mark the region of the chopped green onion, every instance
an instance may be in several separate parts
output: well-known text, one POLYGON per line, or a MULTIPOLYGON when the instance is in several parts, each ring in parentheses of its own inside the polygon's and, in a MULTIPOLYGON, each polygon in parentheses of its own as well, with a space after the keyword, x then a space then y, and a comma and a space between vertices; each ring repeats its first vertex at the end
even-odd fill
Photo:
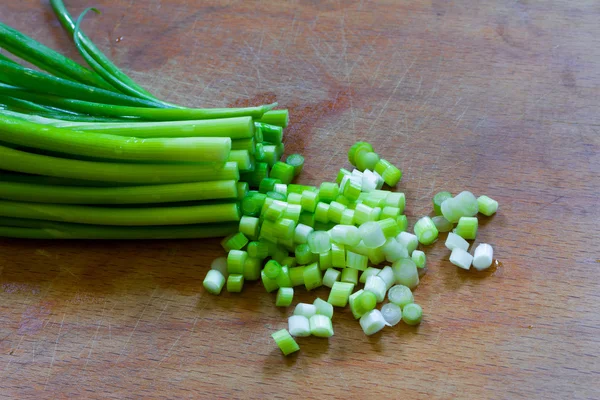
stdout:
POLYGON ((251 195, 246 196, 242 201, 242 212, 244 215, 256 217, 260 216, 263 206, 267 197, 265 194, 260 193, 256 193, 251 195))
POLYGON ((346 268, 342 270, 341 275, 341 282, 352 283, 353 285, 357 285, 358 283, 358 273, 359 271, 353 268, 346 268))
POLYGON ((218 270, 225 278, 229 275, 227 268, 227 258, 225 257, 219 257, 215 259, 214 259, 211 264, 211 269, 213 269, 218 270))
POLYGON ((419 242, 425 245, 429 245, 433 243, 437 239, 438 235, 438 230, 433 222, 430 217, 424 216, 417 221, 414 226, 414 232, 417 237, 419 242))
POLYGON ((274 185, 278 183, 281 183, 281 181, 282 180, 270 177, 268 178, 263 178, 260 183, 259 188, 259 192, 267 194, 266 193, 274 190, 274 185))
POLYGON ((357 270, 362 271, 366 270, 368 262, 368 257, 365 255, 359 254, 349 250, 346 250, 346 267, 353 268, 357 270))
POLYGON ((386 326, 386 322, 380 311, 376 309, 373 309, 362 316, 359 321, 362 329, 367 336, 377 333, 381 330, 386 326))
POLYGON ((386 192, 388 193, 385 199, 385 206, 388 206, 398 208, 400 214, 403 214, 405 209, 405 194, 401 192, 386 192))
POLYGON ((322 315, 326 316, 331 319, 333 316, 334 311, 333 307, 334 306, 329 303, 319 298, 318 298, 313 302, 313 306, 314 304, 316 308, 316 315, 322 315))
POLYGON ((228 292, 237 293, 241 292, 243 287, 244 282, 244 278, 243 274, 230 274, 227 279, 227 290, 228 292))
POLYGON ((285 199, 287 202, 287 185, 282 183, 276 183, 273 188, 273 191, 282 195, 285 199))
POLYGON ((340 185, 343 194, 348 200, 353 201, 357 200, 361 192, 362 184, 350 179, 348 179, 344 184, 340 185))
POLYGON ((289 276, 291 283, 293 287, 297 286, 304 285, 304 267, 300 266, 301 267, 290 267, 289 272, 289 276))
POLYGON ((443 216, 439 215, 433 217, 432 220, 438 231, 439 232, 448 232, 452 230, 454 226, 454 224, 447 220, 443 217, 443 216))
POLYGON ((255 126, 261 129, 263 134, 263 140, 270 143, 275 144, 281 143, 283 138, 283 128, 279 126, 267 124, 263 122, 255 122, 255 126))
POLYGON ((365 271, 364 270, 360 276, 359 281, 359 282, 364 284, 369 276, 373 276, 378 275, 378 274, 381 270, 377 268, 373 267, 368 267, 365 271))
POLYGON ((297 343, 286 329, 283 329, 276 332, 271 335, 273 339, 284 355, 286 356, 299 350, 300 349, 297 343))
POLYGON ((377 153, 370 151, 362 151, 355 156, 357 169, 362 171, 367 170, 374 170, 375 166, 380 159, 379 155, 377 153))
POLYGON ((332 243, 331 247, 332 261, 332 266, 338 268, 346 268, 346 250, 344 246, 340 244, 332 243))
POLYGON ((418 239, 416 235, 406 232, 401 232, 396 238, 396 239, 402 246, 406 248, 409 256, 411 255, 413 251, 417 248, 418 244, 418 239))
POLYGON ((455 265, 463 269, 468 270, 470 269, 471 264, 473 260, 473 256, 466 251, 459 247, 453 249, 450 258, 450 262, 455 265))
POLYGON ((281 287, 278 291, 276 298, 276 306, 279 307, 286 307, 290 305, 291 305, 293 299, 294 293, 294 289, 291 287, 281 287))
POLYGON ((375 294, 369 291, 366 291, 361 289, 350 296, 349 301, 351 311, 355 319, 362 317, 366 313, 372 310, 376 307, 377 300, 375 294))
POLYGON ((289 256, 289 255, 288 251, 283 248, 279 246, 275 246, 275 247, 271 253, 271 258, 281 264, 282 261, 289 256))
POLYGON ((403 232, 407 230, 408 225, 408 221, 406 215, 400 215, 396 220, 400 232, 403 232))
POLYGON ((315 305, 306 303, 298 303, 295 308, 293 312, 293 315, 300 315, 309 318, 316 314, 317 309, 315 305))
POLYGON ((303 156, 299 154, 290 154, 286 159, 286 163, 294 168, 294 177, 298 176, 301 172, 302 172, 305 160, 303 156))
MULTIPOLYGON (((300 205, 301 207, 301 201, 302 197, 301 194, 297 193, 288 193, 287 196, 287 201, 289 205, 300 205)), ((288 189, 289 191, 289 186, 288 189)))
POLYGON ((296 224, 298 223, 302 210, 301 211, 301 206, 296 204, 289 204, 288 202, 288 205, 285 210, 283 214, 283 218, 290 219, 296 224))
MULTIPOLYGON (((259 225, 259 219, 254 217, 246 216, 242 216, 240 220, 239 228, 242 235, 253 240, 257 239, 260 226, 259 225)), ((247 239, 246 242, 247 244, 247 239)))
POLYGON ((392 219, 395 224, 396 217, 397 219, 400 214, 400 209, 396 207, 386 206, 384 206, 381 211, 380 218, 383 220, 388 219, 392 219))
POLYGON ((219 295, 226 281, 226 279, 224 276, 219 270, 215 269, 208 270, 208 272, 203 282, 203 285, 206 291, 214 295, 219 295))
MULTIPOLYGON (((342 216, 340 220, 340 224, 351 225, 355 224, 355 217, 354 219, 355 211, 352 209, 346 209, 342 212, 342 216)), ((331 206, 330 209, 331 211, 331 206)))
POLYGON ((329 203, 333 201, 338 197, 339 193, 339 187, 337 183, 331 182, 323 182, 319 188, 319 197, 322 202, 329 203))
POLYGON ((311 227, 301 223, 297 224, 295 230, 294 239, 295 243, 304 244, 308 242, 308 236, 315 230, 311 227))
POLYGON ((421 269, 425 268, 426 260, 426 256, 424 252, 419 250, 414 250, 411 256, 412 260, 419 269, 421 269))
POLYGON ((227 257, 228 274, 243 274, 244 266, 246 259, 248 255, 246 251, 236 250, 230 250, 227 257))
POLYGON ((301 265, 305 265, 311 263, 313 255, 310 250, 308 244, 304 243, 305 244, 300 244, 296 246, 295 251, 295 255, 297 263, 301 265))
POLYGON ((375 173, 376 171, 379 175, 383 175, 383 174, 388 167, 392 166, 392 164, 386 160, 384 159, 379 159, 381 160, 377 162, 375 166, 375 173))
POLYGON ((416 265, 411 259, 401 259, 395 262, 394 262, 392 266, 396 280, 396 283, 409 287, 410 289, 414 289, 419 283, 419 277, 416 265))
POLYGON ((280 288, 289 288, 293 287, 291 279, 289 275, 289 270, 291 269, 287 266, 285 265, 281 267, 281 270, 275 280, 280 288))
POLYGON ((248 242, 248 240, 244 234, 238 231, 237 233, 227 236, 221 241, 221 245, 225 251, 236 250, 241 250, 248 242))
POLYGON ((304 276, 304 284, 307 290, 311 290, 316 288, 322 286, 322 273, 317 262, 311 264, 304 267, 303 278, 304 276))
POLYGON ((307 242, 311 252, 314 254, 319 254, 327 251, 331 249, 331 244, 330 237, 328 233, 324 231, 312 231, 308 236, 307 242))
POLYGON ((478 221, 476 217, 461 217, 459 220, 454 232, 458 235, 465 239, 469 239, 471 240, 475 239, 477 233, 478 225, 478 221))
POLYGON ((266 210, 263 214, 265 219, 272 221, 275 221, 282 217, 283 213, 287 207, 287 203, 283 201, 277 200, 273 200, 266 210))
POLYGON ((261 260, 252 257, 248 257, 244 264, 244 268, 243 275, 245 280, 250 281, 254 281, 260 279, 261 273, 261 266, 262 268, 261 260))
POLYGON ((329 209, 329 204, 323 202, 319 202, 316 207, 314 215, 315 215, 315 221, 316 221, 324 223, 328 223, 329 221, 328 215, 329 209))
POLYGON ((383 252, 387 261, 392 262, 398 261, 400 259, 409 257, 408 252, 405 246, 401 244, 394 238, 389 238, 386 242, 382 247, 383 252))
POLYGON ((475 249, 474 256, 472 263, 474 268, 479 271, 485 270, 491 266, 493 259, 493 248, 488 244, 482 243, 475 249))
POLYGON ((357 166, 357 158, 361 152, 373 152, 373 148, 371 144, 367 142, 361 141, 357 142, 351 146, 348 152, 348 160, 352 165, 357 166))
POLYGON ((277 278, 277 277, 281 271, 281 266, 277 261, 273 260, 270 260, 265 264, 264 271, 265 274, 268 278, 273 279, 277 278))
POLYGON ((321 270, 326 270, 332 267, 332 254, 330 249, 329 251, 322 253, 319 254, 319 261, 318 259, 319 266, 321 270))
POLYGON ((316 314, 309 318, 310 331, 313 336, 322 337, 328 338, 334 335, 331 319, 324 315, 316 314))
POLYGON ((406 305, 402 310, 402 320, 407 324, 412 326, 417 325, 421 322, 422 318, 422 309, 419 305, 415 303, 411 303, 406 305))
POLYGON ((455 223, 463 216, 472 217, 476 215, 479 209, 477 200, 471 192, 463 191, 456 196, 456 197, 445 200, 441 205, 442 215, 449 221, 455 223))
POLYGON ((377 276, 383 280, 385 282, 386 286, 386 290, 388 290, 394 285, 395 281, 395 277, 393 269, 389 266, 385 266, 378 274, 377 276))
POLYGON ((247 252, 250 257, 262 260, 268 257, 269 253, 269 246, 264 242, 257 241, 253 241, 248 244, 247 248, 247 252))
POLYGON ((359 230, 356 226, 350 225, 342 225, 340 224, 335 226, 329 231, 329 235, 334 243, 341 245, 355 246, 360 242, 361 238, 359 230))
POLYGON ((365 246, 363 241, 362 240, 355 246, 348 246, 347 250, 348 250, 361 255, 368 256, 368 253, 369 249, 365 246))
POLYGON ((397 305, 393 303, 386 303, 381 309, 381 313, 385 321, 387 326, 394 326, 398 324, 402 319, 402 313, 401 308, 397 305))
POLYGON ((294 176, 295 171, 294 167, 288 164, 284 163, 278 160, 272 167, 270 174, 271 178, 275 178, 281 180, 281 183, 287 184, 291 183, 295 175, 294 176))
POLYGON ((434 195, 434 196, 432 200, 433 204, 433 209, 436 216, 442 215, 441 206, 441 205, 445 200, 450 199, 452 198, 452 194, 450 192, 446 191, 441 191, 434 195))
POLYGON ((366 205, 364 204, 357 204, 355 209, 354 212, 354 219, 356 224, 362 225, 362 224, 371 220, 371 216, 373 212, 374 208, 366 205))
POLYGON ((310 332, 309 319, 303 315, 293 315, 288 318, 288 328, 291 335, 297 337, 305 337, 310 336, 310 332))
POLYGON ((380 247, 387 241, 381 227, 377 222, 366 222, 361 224, 359 228, 359 232, 360 236, 364 242, 365 246, 370 249, 380 247))
POLYGON ((384 300, 387 289, 386 282, 378 276, 368 276, 365 283, 364 290, 367 291, 372 292, 376 297, 378 303, 384 300))
POLYGON ((318 189, 314 186, 295 184, 289 184, 288 187, 288 193, 294 193, 301 194, 305 191, 319 192, 318 191, 318 189))
POLYGON ((386 260, 386 257, 384 252, 381 246, 380 247, 368 249, 368 251, 367 255, 369 260, 372 264, 376 265, 380 264, 386 260))
POLYGON ((314 227, 315 222, 314 217, 314 213, 310 212, 302 211, 300 216, 299 223, 315 228, 314 227))
POLYGON ((467 251, 469 247, 469 243, 464 239, 460 236, 454 233, 450 232, 447 237, 445 244, 446 247, 451 251, 455 249, 455 248, 459 248, 465 251, 467 251))
POLYGON ((271 292, 278 289, 279 287, 276 280, 270 278, 266 276, 264 269, 261 272, 261 279, 266 291, 270 293, 271 292))
POLYGON ((380 175, 388 186, 395 186, 401 179, 402 175, 402 171, 395 166, 390 164, 380 175))
POLYGON ((279 126, 283 128, 286 128, 289 122, 289 116, 287 108, 282 110, 270 110, 266 112, 259 118, 255 121, 273 125, 279 126))
POLYGON ((346 211, 346 206, 336 201, 331 201, 330 205, 329 203, 328 219, 333 222, 340 225, 344 211, 346 211))
POLYGON ((335 282, 340 280, 341 272, 337 270, 332 268, 328 268, 325 272, 325 273, 323 277, 323 285, 328 287, 331 288, 335 282))
POLYGON ((481 213, 487 216, 490 216, 497 212, 498 206, 498 202, 495 200, 487 196, 483 195, 479 197, 478 196, 477 201, 480 214, 481 213))
MULTIPOLYGON (((236 184, 236 188, 238 193, 237 198, 238 200, 242 200, 245 198, 249 191, 249 186, 247 182, 237 182, 236 184)), ((211 191, 211 195, 212 197, 212 193, 211 191)))
POLYGON ((285 240, 293 240, 294 236, 295 224, 293 220, 284 218, 280 218, 275 224, 275 233, 276 237, 285 240))
POLYGON ((351 283, 345 282, 339 282, 335 281, 332 287, 327 301, 334 306, 343 307, 347 306, 348 299, 353 290, 355 285, 351 283))
POLYGON ((305 211, 309 212, 314 213, 318 202, 319 202, 319 196, 318 192, 311 191, 307 190, 306 190, 302 192, 302 198, 301 202, 302 208, 305 211))
POLYGON ((414 297, 411 290, 407 286, 401 285, 395 285, 390 288, 388 292, 388 298, 390 302, 396 304, 402 308, 409 304, 414 302, 414 297))

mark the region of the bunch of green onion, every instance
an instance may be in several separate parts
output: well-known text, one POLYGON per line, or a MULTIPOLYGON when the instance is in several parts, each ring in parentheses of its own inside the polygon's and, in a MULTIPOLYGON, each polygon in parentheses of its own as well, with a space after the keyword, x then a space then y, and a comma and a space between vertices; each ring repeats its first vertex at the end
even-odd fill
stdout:
MULTIPOLYGON (((52 0, 51 5, 63 27, 73 39, 77 49, 89 66, 85 67, 0 22, 0 48, 14 56, 10 58, 0 53, 0 236, 28 238, 113 239, 199 238, 224 236, 235 231, 241 216, 240 205, 250 187, 256 187, 270 173, 288 180, 289 169, 281 167, 279 160, 283 153, 282 133, 288 122, 288 110, 273 110, 275 104, 254 107, 199 109, 170 104, 158 99, 137 84, 110 61, 79 28, 84 14, 75 22, 61 0, 52 0), (23 61, 35 65, 38 69, 24 67, 23 61)), ((292 159, 293 169, 299 171, 298 159, 292 159)))

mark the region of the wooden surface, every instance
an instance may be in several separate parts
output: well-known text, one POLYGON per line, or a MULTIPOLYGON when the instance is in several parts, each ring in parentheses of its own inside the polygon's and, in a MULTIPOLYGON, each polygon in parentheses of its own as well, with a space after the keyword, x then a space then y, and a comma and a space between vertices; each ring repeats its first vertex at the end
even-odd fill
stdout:
MULTIPOLYGON (((492 243, 501 266, 485 274, 464 273, 450 264, 442 240, 427 249, 429 271, 414 295, 426 314, 419 328, 392 327, 368 339, 346 309, 334 315, 335 336, 328 340, 303 337, 299 354, 283 359, 269 334, 284 327, 291 310, 275 309, 273 297, 256 284, 247 286, 242 294, 208 295, 200 285, 212 259, 221 254, 217 241, 85 242, 1 240, 0 247, 0 385, 2 398, 365 398, 380 395, 386 398, 600 398, 600 253, 598 249, 600 146, 600 7, 597 1, 364 1, 233 1, 149 0, 144 1, 74 0, 66 2, 75 15, 92 4, 103 10, 103 16, 89 16, 84 27, 103 50, 143 85, 165 100, 195 105, 216 106, 276 101, 291 110, 291 124, 286 137, 287 153, 302 152, 308 161, 300 182, 312 184, 334 179, 337 168, 348 166, 344 153, 357 138, 371 141, 381 155, 404 168, 404 177, 398 189, 406 193, 410 221, 430 211, 430 197, 439 190, 469 190, 496 198, 502 204, 497 215, 482 222, 477 241, 492 243)), ((44 0, 20 0, 0 3, 0 19, 70 56, 77 55, 44 0)), ((310 294, 301 289, 297 300, 309 301, 328 292, 321 288, 310 294)))

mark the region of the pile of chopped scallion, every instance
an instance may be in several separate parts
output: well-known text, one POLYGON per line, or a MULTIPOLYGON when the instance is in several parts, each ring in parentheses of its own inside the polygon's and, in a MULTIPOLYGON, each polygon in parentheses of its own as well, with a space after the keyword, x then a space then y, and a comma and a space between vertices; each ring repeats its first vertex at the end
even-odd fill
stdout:
POLYGON ((277 291, 276 306, 287 307, 293 303, 294 287, 304 286, 308 291, 324 285, 332 289, 327 300, 317 298, 313 304, 298 303, 288 321, 288 327, 271 335, 286 356, 300 349, 294 338, 306 336, 330 337, 334 334, 332 322, 334 307, 349 307, 367 336, 403 321, 411 326, 421 323, 422 309, 414 300, 412 292, 426 268, 426 254, 417 246, 433 244, 440 232, 449 232, 445 245, 451 250, 450 261, 463 269, 487 270, 493 262, 492 246, 481 243, 471 256, 467 240, 475 239, 478 227, 477 212, 489 216, 495 213, 499 203, 485 195, 478 198, 468 191, 457 195, 442 191, 433 197, 434 217, 421 217, 409 234, 403 193, 382 190, 384 183, 393 188, 401 179, 401 170, 379 156, 368 142, 358 142, 349 149, 348 158, 355 170, 340 169, 334 182, 324 182, 318 187, 291 183, 302 172, 304 157, 295 153, 283 160, 283 131, 288 123, 288 110, 274 110, 276 104, 242 108, 191 109, 159 100, 116 67, 79 28, 85 12, 75 21, 60 0, 50 0, 51 6, 89 68, 85 67, 0 22, 0 48, 15 57, 9 58, 0 52, 0 236, 43 239, 145 239, 227 237, 221 242, 228 255, 215 259, 204 281, 205 290, 218 295, 224 287, 230 292, 241 292, 245 282, 261 280, 267 292, 277 291), (37 70, 21 65, 20 60, 35 65, 37 70))

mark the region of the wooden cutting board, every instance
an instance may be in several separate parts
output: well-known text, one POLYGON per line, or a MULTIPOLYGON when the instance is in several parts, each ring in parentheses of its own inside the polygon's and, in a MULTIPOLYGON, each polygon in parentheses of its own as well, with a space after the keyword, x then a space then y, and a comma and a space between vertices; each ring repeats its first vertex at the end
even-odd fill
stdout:
MULTIPOLYGON (((89 15, 83 26, 100 48, 144 86, 165 100, 197 106, 247 105, 276 101, 291 111, 291 123, 286 133, 286 153, 301 152, 308 163, 299 181, 310 185, 334 179, 338 168, 347 167, 346 149, 357 139, 368 139, 382 156, 402 167, 405 176, 397 189, 406 193, 409 221, 430 212, 432 195, 441 190, 489 195, 501 202, 497 216, 482 221, 477 241, 493 244, 500 265, 487 273, 464 272, 451 265, 442 240, 427 248, 428 271, 414 295, 425 311, 424 323, 414 329, 401 325, 367 338, 347 310, 336 310, 332 339, 302 338, 298 354, 284 359, 269 335, 285 326, 292 309, 275 308, 273 294, 266 294, 259 284, 247 284, 242 294, 207 295, 201 284, 212 259, 223 254, 216 241, 90 242, 0 240, 0 386, 2 398, 346 398, 569 398, 600 398, 600 296, 599 208, 600 166, 600 8, 595 1, 357 1, 227 1, 156 0, 136 1, 66 1, 75 16, 88 6, 97 6, 104 15, 89 15)), ((75 58, 75 49, 56 21, 46 1, 22 0, 0 3, 0 20, 75 58)), ((311 301, 328 293, 323 287, 310 293, 298 289, 296 301, 311 301)))

